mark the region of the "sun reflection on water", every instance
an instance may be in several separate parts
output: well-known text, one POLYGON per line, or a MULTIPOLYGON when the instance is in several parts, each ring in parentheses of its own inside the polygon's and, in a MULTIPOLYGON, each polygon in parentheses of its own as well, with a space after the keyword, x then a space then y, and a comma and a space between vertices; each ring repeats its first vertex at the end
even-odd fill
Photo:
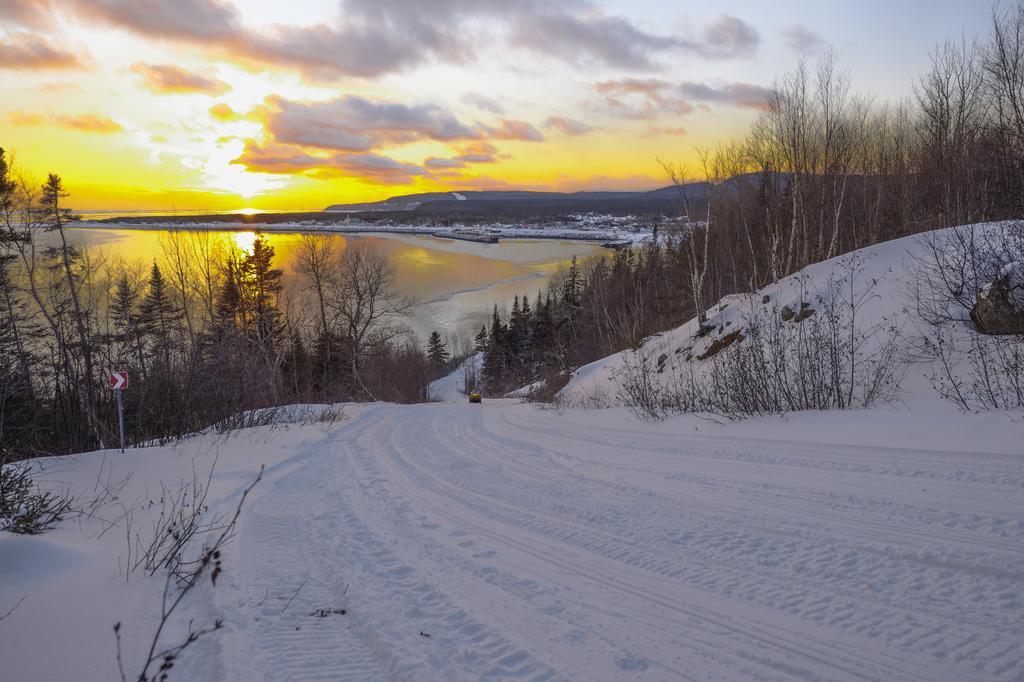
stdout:
POLYGON ((250 231, 240 231, 232 233, 232 236, 235 246, 246 253, 251 254, 257 235, 257 233, 250 231))

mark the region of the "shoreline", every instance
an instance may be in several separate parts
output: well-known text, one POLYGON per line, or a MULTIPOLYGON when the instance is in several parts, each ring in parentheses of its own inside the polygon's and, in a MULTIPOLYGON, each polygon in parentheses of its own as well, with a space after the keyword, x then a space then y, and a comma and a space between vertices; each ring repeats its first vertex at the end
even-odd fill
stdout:
MULTIPOLYGON (((368 234, 396 234, 435 237, 441 239, 461 239, 456 233, 469 229, 464 225, 445 226, 354 224, 327 224, 315 222, 252 223, 234 222, 184 223, 171 221, 167 222, 95 221, 75 221, 66 225, 69 229, 130 230, 153 231, 205 231, 291 233, 368 234)), ((636 232, 623 232, 607 230, 583 230, 575 228, 527 228, 502 226, 487 228, 480 231, 502 240, 533 240, 540 239, 585 241, 590 242, 629 241, 637 245, 648 241, 652 235, 650 231, 636 232)))

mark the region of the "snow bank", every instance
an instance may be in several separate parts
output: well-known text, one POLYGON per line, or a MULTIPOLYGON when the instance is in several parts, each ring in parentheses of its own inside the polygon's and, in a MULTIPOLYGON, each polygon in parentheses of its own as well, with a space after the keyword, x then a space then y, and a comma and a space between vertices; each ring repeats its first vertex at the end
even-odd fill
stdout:
MULTIPOLYGON (((695 317, 680 327, 647 338, 639 349, 623 351, 578 368, 559 396, 566 404, 588 407, 607 407, 617 403, 618 382, 628 365, 644 357, 652 360, 660 369, 654 380, 668 382, 677 372, 692 370, 698 378, 710 364, 708 360, 729 342, 744 343, 730 338, 738 329, 742 333, 752 320, 762 325, 782 312, 799 316, 804 308, 814 309, 818 295, 831 289, 865 299, 857 314, 857 325, 860 330, 889 325, 899 328, 903 359, 911 362, 902 383, 901 404, 933 404, 939 400, 927 377, 929 366, 913 362, 914 350, 929 331, 915 309, 911 289, 915 259, 925 255, 925 238, 947 236, 951 230, 940 230, 933 233, 911 236, 876 245, 816 264, 753 293, 726 296, 708 310, 703 335, 695 317)), ((1008 223, 992 223, 975 226, 980 234, 1005 229, 1008 223)), ((967 320, 966 310, 959 315, 967 320)))

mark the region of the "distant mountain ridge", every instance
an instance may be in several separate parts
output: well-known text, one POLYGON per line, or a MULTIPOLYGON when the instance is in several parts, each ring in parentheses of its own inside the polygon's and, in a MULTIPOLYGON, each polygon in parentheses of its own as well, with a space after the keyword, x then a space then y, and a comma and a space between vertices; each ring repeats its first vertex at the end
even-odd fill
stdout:
POLYGON ((469 207, 480 202, 507 204, 573 204, 602 203, 621 200, 634 200, 647 198, 657 202, 669 198, 679 199, 679 188, 670 186, 650 191, 598 191, 565 193, 561 192, 518 190, 433 192, 394 196, 381 201, 330 205, 324 209, 329 212, 395 211, 420 209, 469 207))
MULTIPOLYGON (((585 211, 627 207, 639 211, 660 211, 671 205, 678 205, 684 198, 691 202, 701 202, 707 195, 707 182, 693 182, 680 186, 672 185, 648 191, 596 191, 566 192, 519 190, 429 192, 394 196, 378 202, 344 203, 333 204, 325 208, 325 212, 356 213, 386 211, 411 211, 415 210, 448 212, 478 209, 518 208, 555 209, 563 211, 585 211)), ((749 173, 731 178, 715 186, 720 190, 739 183, 755 181, 762 177, 762 173, 749 173)))

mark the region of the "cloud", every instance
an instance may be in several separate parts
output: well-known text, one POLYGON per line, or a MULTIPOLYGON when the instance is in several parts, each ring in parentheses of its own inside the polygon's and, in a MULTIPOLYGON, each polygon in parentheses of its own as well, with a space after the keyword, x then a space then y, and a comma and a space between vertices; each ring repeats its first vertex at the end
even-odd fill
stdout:
POLYGON ((412 0, 346 0, 341 7, 344 21, 336 25, 321 24, 307 27, 278 27, 266 34, 247 34, 239 36, 234 46, 240 55, 266 62, 285 63, 315 78, 350 76, 370 77, 395 72, 435 60, 464 64, 473 58, 482 44, 481 33, 491 28, 506 35, 510 44, 536 53, 552 56, 574 63, 591 63, 624 68, 652 68, 651 55, 681 45, 672 37, 655 35, 639 28, 626 18, 607 14, 589 0, 579 0, 569 3, 550 3, 543 0, 433 0, 425 3, 412 0))
POLYGON ((686 128, 680 127, 664 126, 649 125, 644 134, 645 137, 674 136, 682 136, 687 134, 686 128))
POLYGON ((717 86, 713 86, 703 82, 682 82, 677 87, 678 91, 685 96, 697 101, 728 104, 742 108, 766 109, 770 92, 768 88, 753 84, 741 82, 723 83, 717 86))
POLYGON ((236 112, 226 103, 221 102, 213 105, 208 111, 212 118, 223 121, 231 121, 241 119, 241 115, 236 112))
POLYGON ((507 155, 500 154, 498 149, 493 145, 487 142, 480 141, 460 145, 456 148, 459 154, 454 159, 468 164, 493 163, 497 161, 499 157, 507 159, 507 155))
MULTIPOLYGON (((75 13, 80 19, 116 26, 149 37, 186 41, 247 61, 297 69, 307 77, 318 80, 351 77, 373 77, 407 70, 434 61, 463 64, 473 60, 483 47, 499 39, 505 44, 579 65, 595 65, 626 69, 657 69, 658 58, 676 50, 713 60, 752 55, 761 40, 753 26, 726 14, 705 28, 699 37, 689 38, 659 34, 641 28, 628 18, 609 14, 592 0, 576 0, 554 3, 542 0, 342 0, 338 21, 304 26, 278 25, 259 31, 246 27, 236 6, 227 0, 61 0, 60 7, 75 13)), ((39 13, 23 0, 4 0, 16 3, 18 15, 35 18, 39 13)))
POLYGON ((498 127, 483 126, 484 131, 488 137, 496 139, 525 141, 532 142, 542 142, 544 139, 542 133, 531 124, 524 121, 512 119, 502 119, 498 127))
POLYGON ((82 89, 80 85, 76 83, 65 81, 60 82, 42 83, 36 87, 36 90, 43 92, 59 92, 82 91, 82 89))
POLYGON ((51 14, 52 8, 49 0, 3 0, 0 4, 0 20, 8 24, 13 24, 31 28, 48 28, 51 24, 51 14))
POLYGON ((88 114, 83 115, 62 115, 54 117, 52 120, 63 127, 83 132, 106 133, 118 132, 124 129, 121 125, 109 118, 88 114))
POLYGON ((424 162, 424 166, 431 170, 438 170, 442 171, 452 169, 459 169, 463 168, 467 165, 466 163, 453 158, 428 157, 424 162))
POLYGON ((408 105, 391 102, 379 102, 352 95, 346 95, 332 100, 313 102, 292 101, 276 96, 267 98, 264 110, 264 125, 277 142, 288 144, 343 151, 362 152, 389 144, 400 144, 423 140, 448 141, 478 138, 479 132, 463 124, 453 115, 442 107, 432 104, 408 105))
POLYGON ((754 27, 738 18, 730 15, 723 15, 705 29, 703 42, 692 45, 693 50, 704 57, 715 59, 729 59, 753 56, 760 42, 760 35, 754 27))
POLYGON ((827 41, 815 31, 801 24, 791 24, 782 28, 781 33, 784 41, 787 46, 797 51, 813 51, 824 48, 828 45, 827 41))
POLYGON ((687 115, 696 109, 709 110, 707 103, 725 104, 741 108, 764 109, 767 105, 768 89, 754 84, 739 82, 720 82, 713 84, 691 81, 675 83, 660 79, 646 79, 627 78, 599 82, 594 85, 595 91, 602 97, 604 109, 616 117, 628 119, 654 119, 667 115, 687 115))
POLYGON ((76 11, 81 17, 123 28, 151 37, 192 40, 226 39, 238 35, 241 30, 241 19, 238 10, 228 2, 220 0, 62 0, 62 5, 76 11))
POLYGON ((569 6, 553 3, 549 5, 538 5, 531 11, 519 13, 512 18, 512 43, 533 51, 558 57, 570 62, 594 62, 608 66, 635 69, 649 69, 653 67, 652 55, 680 45, 677 39, 645 32, 623 17, 609 16, 589 5, 584 5, 584 11, 573 12, 569 6))
POLYGON ((504 106, 499 102, 493 99, 478 93, 470 92, 462 96, 462 101, 475 107, 483 111, 499 115, 504 115, 506 111, 504 106))
POLYGON ((551 116, 544 121, 544 127, 554 129, 566 136, 579 136, 590 132, 594 130, 593 126, 580 121, 559 116, 551 116))
POLYGON ((693 104, 673 91, 669 82, 661 79, 647 79, 625 78, 616 80, 603 81, 595 84, 595 90, 603 98, 602 106, 605 111, 616 118, 636 120, 647 120, 659 118, 666 115, 687 115, 694 110, 693 104))
POLYGON ((486 142, 475 142, 459 147, 457 155, 451 158, 430 157, 424 161, 424 166, 430 170, 444 172, 464 168, 472 164, 486 164, 498 162, 499 154, 497 148, 486 142))
POLYGON ((8 122, 12 125, 18 127, 35 126, 44 124, 47 119, 43 116, 38 114, 34 114, 23 112, 14 111, 7 115, 8 122))
POLYGON ((213 95, 220 95, 230 90, 230 85, 216 78, 208 77, 189 71, 173 65, 161 64, 148 64, 139 62, 132 65, 130 70, 142 77, 147 88, 154 92, 168 94, 193 93, 213 95))
POLYGON ((274 145, 262 146, 250 143, 245 148, 241 156, 231 162, 254 171, 283 174, 302 173, 321 178, 349 177, 371 184, 384 185, 410 184, 418 177, 427 175, 427 171, 419 166, 376 154, 357 154, 337 153, 324 156, 307 154, 293 147, 274 145))
POLYGON ((122 131, 123 127, 111 119, 90 114, 76 115, 57 115, 45 116, 37 114, 22 112, 10 112, 7 118, 12 125, 21 127, 26 126, 36 126, 50 124, 65 128, 82 132, 101 133, 112 133, 122 131))
POLYGON ((416 177, 427 175, 424 169, 414 164, 401 162, 391 158, 374 154, 344 154, 334 156, 332 166, 327 171, 328 175, 338 174, 357 178, 366 183, 383 185, 406 184, 413 182, 416 177))
POLYGON ((0 69, 23 70, 64 69, 87 69, 86 61, 73 53, 49 42, 44 38, 26 33, 14 33, 0 39, 0 69))

